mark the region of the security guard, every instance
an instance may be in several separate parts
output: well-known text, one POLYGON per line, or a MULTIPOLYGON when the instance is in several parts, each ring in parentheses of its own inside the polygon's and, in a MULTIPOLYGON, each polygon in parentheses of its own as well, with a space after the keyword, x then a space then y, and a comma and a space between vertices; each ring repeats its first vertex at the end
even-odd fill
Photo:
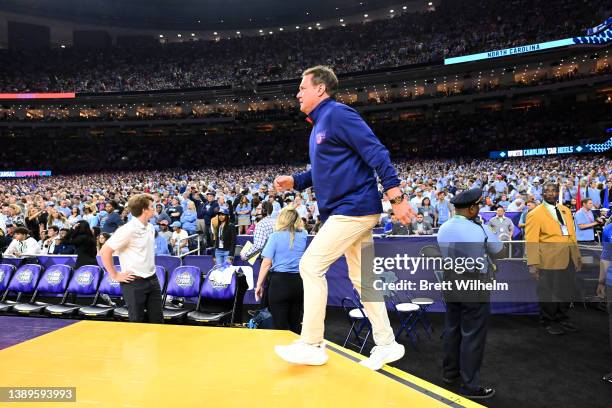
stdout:
POLYGON ((483 192, 480 188, 474 188, 456 195, 451 201, 456 210, 456 215, 440 227, 437 238, 442 257, 455 259, 454 269, 445 271, 444 280, 451 283, 444 292, 446 307, 444 343, 443 380, 446 384, 460 386, 459 393, 471 399, 487 399, 495 394, 495 389, 481 386, 478 378, 483 358, 487 331, 487 322, 490 311, 490 292, 485 290, 459 290, 456 283, 463 280, 486 282, 490 279, 490 269, 494 267, 489 258, 502 253, 504 246, 490 229, 481 227, 478 216, 483 192), (468 265, 458 263, 460 258, 480 260, 479 265, 467 270, 468 265))

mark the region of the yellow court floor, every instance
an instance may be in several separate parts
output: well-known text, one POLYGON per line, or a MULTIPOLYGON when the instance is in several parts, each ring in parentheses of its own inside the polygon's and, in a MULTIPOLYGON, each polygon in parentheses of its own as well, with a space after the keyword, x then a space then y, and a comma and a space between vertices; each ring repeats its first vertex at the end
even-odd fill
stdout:
POLYGON ((362 356, 329 343, 330 359, 326 365, 319 367, 294 366, 281 361, 273 351, 274 345, 288 343, 298 338, 295 334, 285 331, 108 322, 82 321, 0 351, 0 387, 76 387, 77 403, 0 403, 0 407, 144 407, 148 408, 171 407, 236 407, 247 408, 270 407, 352 407, 476 407, 480 405, 391 367, 386 367, 379 372, 373 372, 357 363, 362 356))

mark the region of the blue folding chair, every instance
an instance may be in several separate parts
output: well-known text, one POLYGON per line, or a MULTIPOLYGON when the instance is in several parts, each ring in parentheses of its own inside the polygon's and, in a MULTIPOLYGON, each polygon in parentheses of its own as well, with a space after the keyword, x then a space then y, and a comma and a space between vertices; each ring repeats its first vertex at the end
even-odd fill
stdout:
POLYGON ((39 295, 47 296, 52 295, 62 295, 60 303, 64 302, 67 294, 68 284, 71 278, 72 272, 72 267, 62 264, 57 264, 49 267, 43 272, 36 289, 29 302, 17 303, 13 306, 12 311, 17 313, 29 315, 41 313, 42 310, 54 303, 42 302, 37 300, 39 295))
MULTIPOLYGON (((89 297, 93 296, 92 306, 96 304, 99 296, 98 289, 102 275, 102 269, 97 265, 84 265, 77 269, 73 274, 68 285, 67 294, 74 294, 78 298, 89 297)), ((44 308, 43 312, 50 316, 71 317, 76 314, 82 306, 75 303, 65 303, 66 295, 60 304, 48 306, 44 308)))
POLYGON ((13 275, 4 294, 0 300, 0 312, 7 312, 11 310, 15 304, 19 303, 23 295, 33 294, 37 286, 43 271, 43 266, 36 264, 25 264, 18 269, 13 275), (15 300, 9 300, 8 298, 10 293, 15 293, 15 300))
MULTIPOLYGON (((428 245, 421 248, 420 253, 420 257, 431 258, 442 258, 442 253, 437 245, 428 245)), ((432 301, 432 303, 427 305, 423 307, 423 311, 421 317, 431 330, 433 334, 433 327, 427 318, 425 314, 427 310, 433 303, 433 300, 427 299, 432 301)), ((434 270, 433 273, 435 278, 438 283, 442 284, 444 280, 444 270, 434 270)), ((446 310, 446 303, 442 295, 441 301, 445 312, 446 310)), ((440 335, 441 339, 444 335, 444 328, 440 335)), ((415 301, 418 299, 414 299, 415 301)))
POLYGON ((360 354, 362 352, 372 332, 372 328, 358 293, 353 287, 353 297, 346 297, 342 299, 341 304, 351 325, 342 347, 347 347, 347 344, 358 348, 360 354), (354 337, 353 341, 350 340, 352 334, 354 337), (361 334, 365 331, 365 335, 361 334))
MULTIPOLYGON (((162 305, 165 304, 166 296, 166 292, 167 274, 166 269, 162 266, 156 264, 155 270, 160 286, 162 297, 162 305)), ((113 313, 113 317, 117 320, 127 321, 129 318, 128 308, 125 306, 122 307, 114 308, 113 313)), ((115 265, 115 269, 119 272, 121 272, 121 268, 120 265, 115 265)), ((118 289, 120 292, 120 285, 118 289)), ((111 293, 109 296, 113 296, 111 293)), ((102 290, 102 284, 101 287, 102 290)))
POLYGON ((195 324, 224 325, 238 323, 242 322, 242 309, 244 296, 248 287, 247 281, 245 276, 240 268, 224 269, 222 265, 216 265, 205 275, 202 285, 195 310, 187 313, 187 321, 195 324), (231 274, 231 281, 222 283, 212 281, 213 271, 220 271, 231 274))
POLYGON ((396 312, 400 321, 400 326, 395 335, 396 340, 398 340, 403 332, 408 336, 412 345, 415 350, 417 349, 417 336, 415 332, 415 328, 418 321, 418 314, 420 310, 420 306, 409 301, 404 303, 395 292, 390 291, 385 294, 385 299, 392 307, 396 312))
POLYGON ((4 299, 10 282, 16 269, 15 265, 5 264, 0 264, 0 299, 4 299))
MULTIPOLYGON (((199 296, 202 284, 202 273, 199 267, 193 266, 179 266, 171 273, 167 283, 166 294, 168 296, 190 298, 199 296)), ((163 310, 163 314, 164 320, 183 322, 186 316, 191 310, 186 307, 173 308, 165 306, 163 310)))

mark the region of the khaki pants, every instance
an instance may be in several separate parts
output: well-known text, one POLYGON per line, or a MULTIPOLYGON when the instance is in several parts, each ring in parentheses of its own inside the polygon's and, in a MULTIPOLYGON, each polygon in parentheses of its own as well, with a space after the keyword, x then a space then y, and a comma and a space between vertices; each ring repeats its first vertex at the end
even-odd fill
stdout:
MULTIPOLYGON (((322 342, 324 337, 324 324, 328 292, 327 282, 325 275, 331 264, 344 255, 347 260, 349 277, 354 286, 361 295, 361 254, 362 244, 372 244, 372 228, 379 222, 380 214, 364 216, 350 216, 334 215, 329 218, 314 238, 304 254, 300 262, 300 274, 302 278, 304 287, 304 314, 301 335, 301 339, 308 344, 318 344, 322 342)), ((395 341, 394 334, 390 324, 385 303, 381 302, 362 302, 372 326, 374 340, 377 345, 388 345, 395 341)))

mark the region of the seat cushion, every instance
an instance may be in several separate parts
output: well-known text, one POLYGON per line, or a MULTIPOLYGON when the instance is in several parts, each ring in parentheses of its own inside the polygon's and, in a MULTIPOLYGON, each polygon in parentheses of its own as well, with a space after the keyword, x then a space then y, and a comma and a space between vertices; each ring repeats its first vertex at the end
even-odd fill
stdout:
POLYGON ((78 310, 81 306, 79 305, 69 304, 66 304, 62 305, 53 305, 47 306, 44 310, 46 313, 54 315, 62 315, 71 314, 78 310))
POLYGON ((13 311, 25 314, 35 313, 39 313, 40 312, 46 307, 50 305, 49 303, 37 302, 33 303, 35 304, 27 303, 23 303, 15 304, 13 307, 13 311))
POLYGON ((400 303, 396 305, 396 309, 400 312, 414 312, 419 310, 420 308, 419 306, 413 303, 400 303))
POLYGON ((354 319, 364 319, 362 318, 367 317, 367 314, 364 308, 363 313, 360 309, 356 308, 354 309, 353 309, 349 312, 349 316, 354 319))
POLYGON ((16 303, 17 302, 11 301, 7 301, 5 302, 0 302, 0 312, 9 311, 16 303))
POLYGON ((204 323, 211 322, 220 322, 223 318, 231 316, 231 311, 219 312, 206 312, 192 311, 187 314, 187 319, 192 321, 204 323))
POLYGON ((128 319, 129 315, 128 310, 126 307, 120 307, 115 309, 114 308, 113 315, 116 317, 124 319, 128 319))
POLYGON ((90 316, 105 316, 110 315, 110 314, 114 309, 114 307, 110 306, 88 306, 86 307, 82 307, 78 310, 79 315, 90 316))
POLYGON ((185 309, 165 308, 164 307, 163 312, 164 319, 176 319, 184 317, 189 311, 190 310, 185 309))

